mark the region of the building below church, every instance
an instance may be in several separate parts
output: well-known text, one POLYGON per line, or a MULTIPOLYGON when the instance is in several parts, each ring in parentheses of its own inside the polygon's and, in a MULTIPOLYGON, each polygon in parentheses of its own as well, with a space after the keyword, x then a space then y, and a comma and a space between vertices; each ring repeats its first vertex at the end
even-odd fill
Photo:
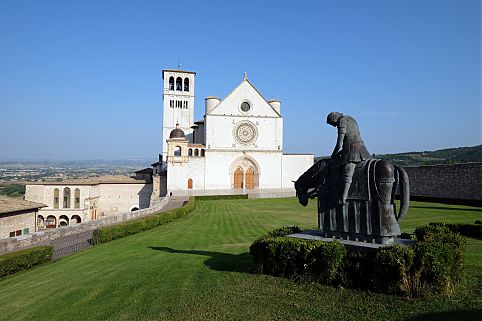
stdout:
MULTIPOLYGON (((205 99, 205 114, 203 119, 194 122, 194 84, 196 72, 173 70, 163 70, 164 88, 163 133, 163 147, 162 158, 165 162, 164 169, 168 171, 165 186, 160 186, 160 194, 190 190, 194 191, 223 190, 244 190, 283 189, 294 190, 293 182, 314 163, 313 154, 283 154, 283 119, 281 115, 281 102, 275 99, 266 100, 247 78, 246 74, 240 84, 222 100, 211 95, 205 99)), ((154 184, 160 184, 154 174, 154 184)))
POLYGON ((69 179, 58 182, 34 182, 26 184, 25 200, 45 205, 37 211, 36 229, 53 228, 71 225, 93 220, 102 217, 115 215, 150 207, 152 192, 152 184, 149 176, 145 176, 144 172, 138 171, 136 177, 118 176, 107 176, 82 179, 69 179))

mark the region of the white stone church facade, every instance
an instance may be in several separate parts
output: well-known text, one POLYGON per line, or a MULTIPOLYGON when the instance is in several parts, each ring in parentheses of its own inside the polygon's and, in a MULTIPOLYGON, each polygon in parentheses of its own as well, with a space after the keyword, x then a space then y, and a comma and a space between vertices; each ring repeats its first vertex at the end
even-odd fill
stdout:
POLYGON ((248 190, 281 189, 294 190, 293 182, 313 164, 314 158, 313 154, 283 154, 283 121, 279 100, 266 100, 247 78, 246 74, 240 84, 222 100, 211 95, 205 99, 205 114, 202 120, 194 122, 194 97, 195 73, 190 71, 172 70, 163 70, 164 91, 163 130, 163 147, 162 158, 166 164, 167 173, 166 186, 161 186, 160 191, 170 193, 183 190, 204 191, 213 190, 248 190))

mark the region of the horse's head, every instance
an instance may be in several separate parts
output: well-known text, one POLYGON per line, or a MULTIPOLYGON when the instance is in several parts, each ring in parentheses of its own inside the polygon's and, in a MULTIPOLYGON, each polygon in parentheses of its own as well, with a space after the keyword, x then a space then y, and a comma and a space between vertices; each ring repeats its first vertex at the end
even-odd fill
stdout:
POLYGON ((300 177, 297 181, 293 181, 295 187, 296 193, 296 195, 300 204, 303 206, 307 206, 309 197, 307 194, 308 189, 303 187, 303 185, 300 180, 300 177))

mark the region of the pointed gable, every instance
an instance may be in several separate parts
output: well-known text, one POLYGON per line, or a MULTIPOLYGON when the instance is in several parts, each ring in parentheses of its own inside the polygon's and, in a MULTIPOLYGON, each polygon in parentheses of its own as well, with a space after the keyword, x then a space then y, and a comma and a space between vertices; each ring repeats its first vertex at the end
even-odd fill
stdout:
POLYGON ((245 78, 242 82, 215 107, 210 113, 210 115, 230 115, 249 116, 272 117, 282 117, 273 108, 253 85, 245 78), (241 106, 242 102, 247 102, 250 107, 249 112, 242 111, 241 106))

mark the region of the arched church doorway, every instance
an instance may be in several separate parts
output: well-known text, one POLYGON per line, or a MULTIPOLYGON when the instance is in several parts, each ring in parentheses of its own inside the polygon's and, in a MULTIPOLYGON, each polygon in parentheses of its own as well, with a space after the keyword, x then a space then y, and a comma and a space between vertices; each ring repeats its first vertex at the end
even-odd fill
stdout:
POLYGON ((241 168, 239 167, 235 170, 234 175, 234 187, 235 189, 239 188, 243 188, 243 172, 241 168))
POLYGON ((190 177, 188 180, 188 189, 192 189, 193 187, 193 181, 190 177))
POLYGON ((259 183, 260 173, 259 166, 255 160, 249 156, 245 155, 238 158, 232 163, 230 167, 231 185, 233 189, 240 189, 238 188, 250 189, 259 188, 259 183))

